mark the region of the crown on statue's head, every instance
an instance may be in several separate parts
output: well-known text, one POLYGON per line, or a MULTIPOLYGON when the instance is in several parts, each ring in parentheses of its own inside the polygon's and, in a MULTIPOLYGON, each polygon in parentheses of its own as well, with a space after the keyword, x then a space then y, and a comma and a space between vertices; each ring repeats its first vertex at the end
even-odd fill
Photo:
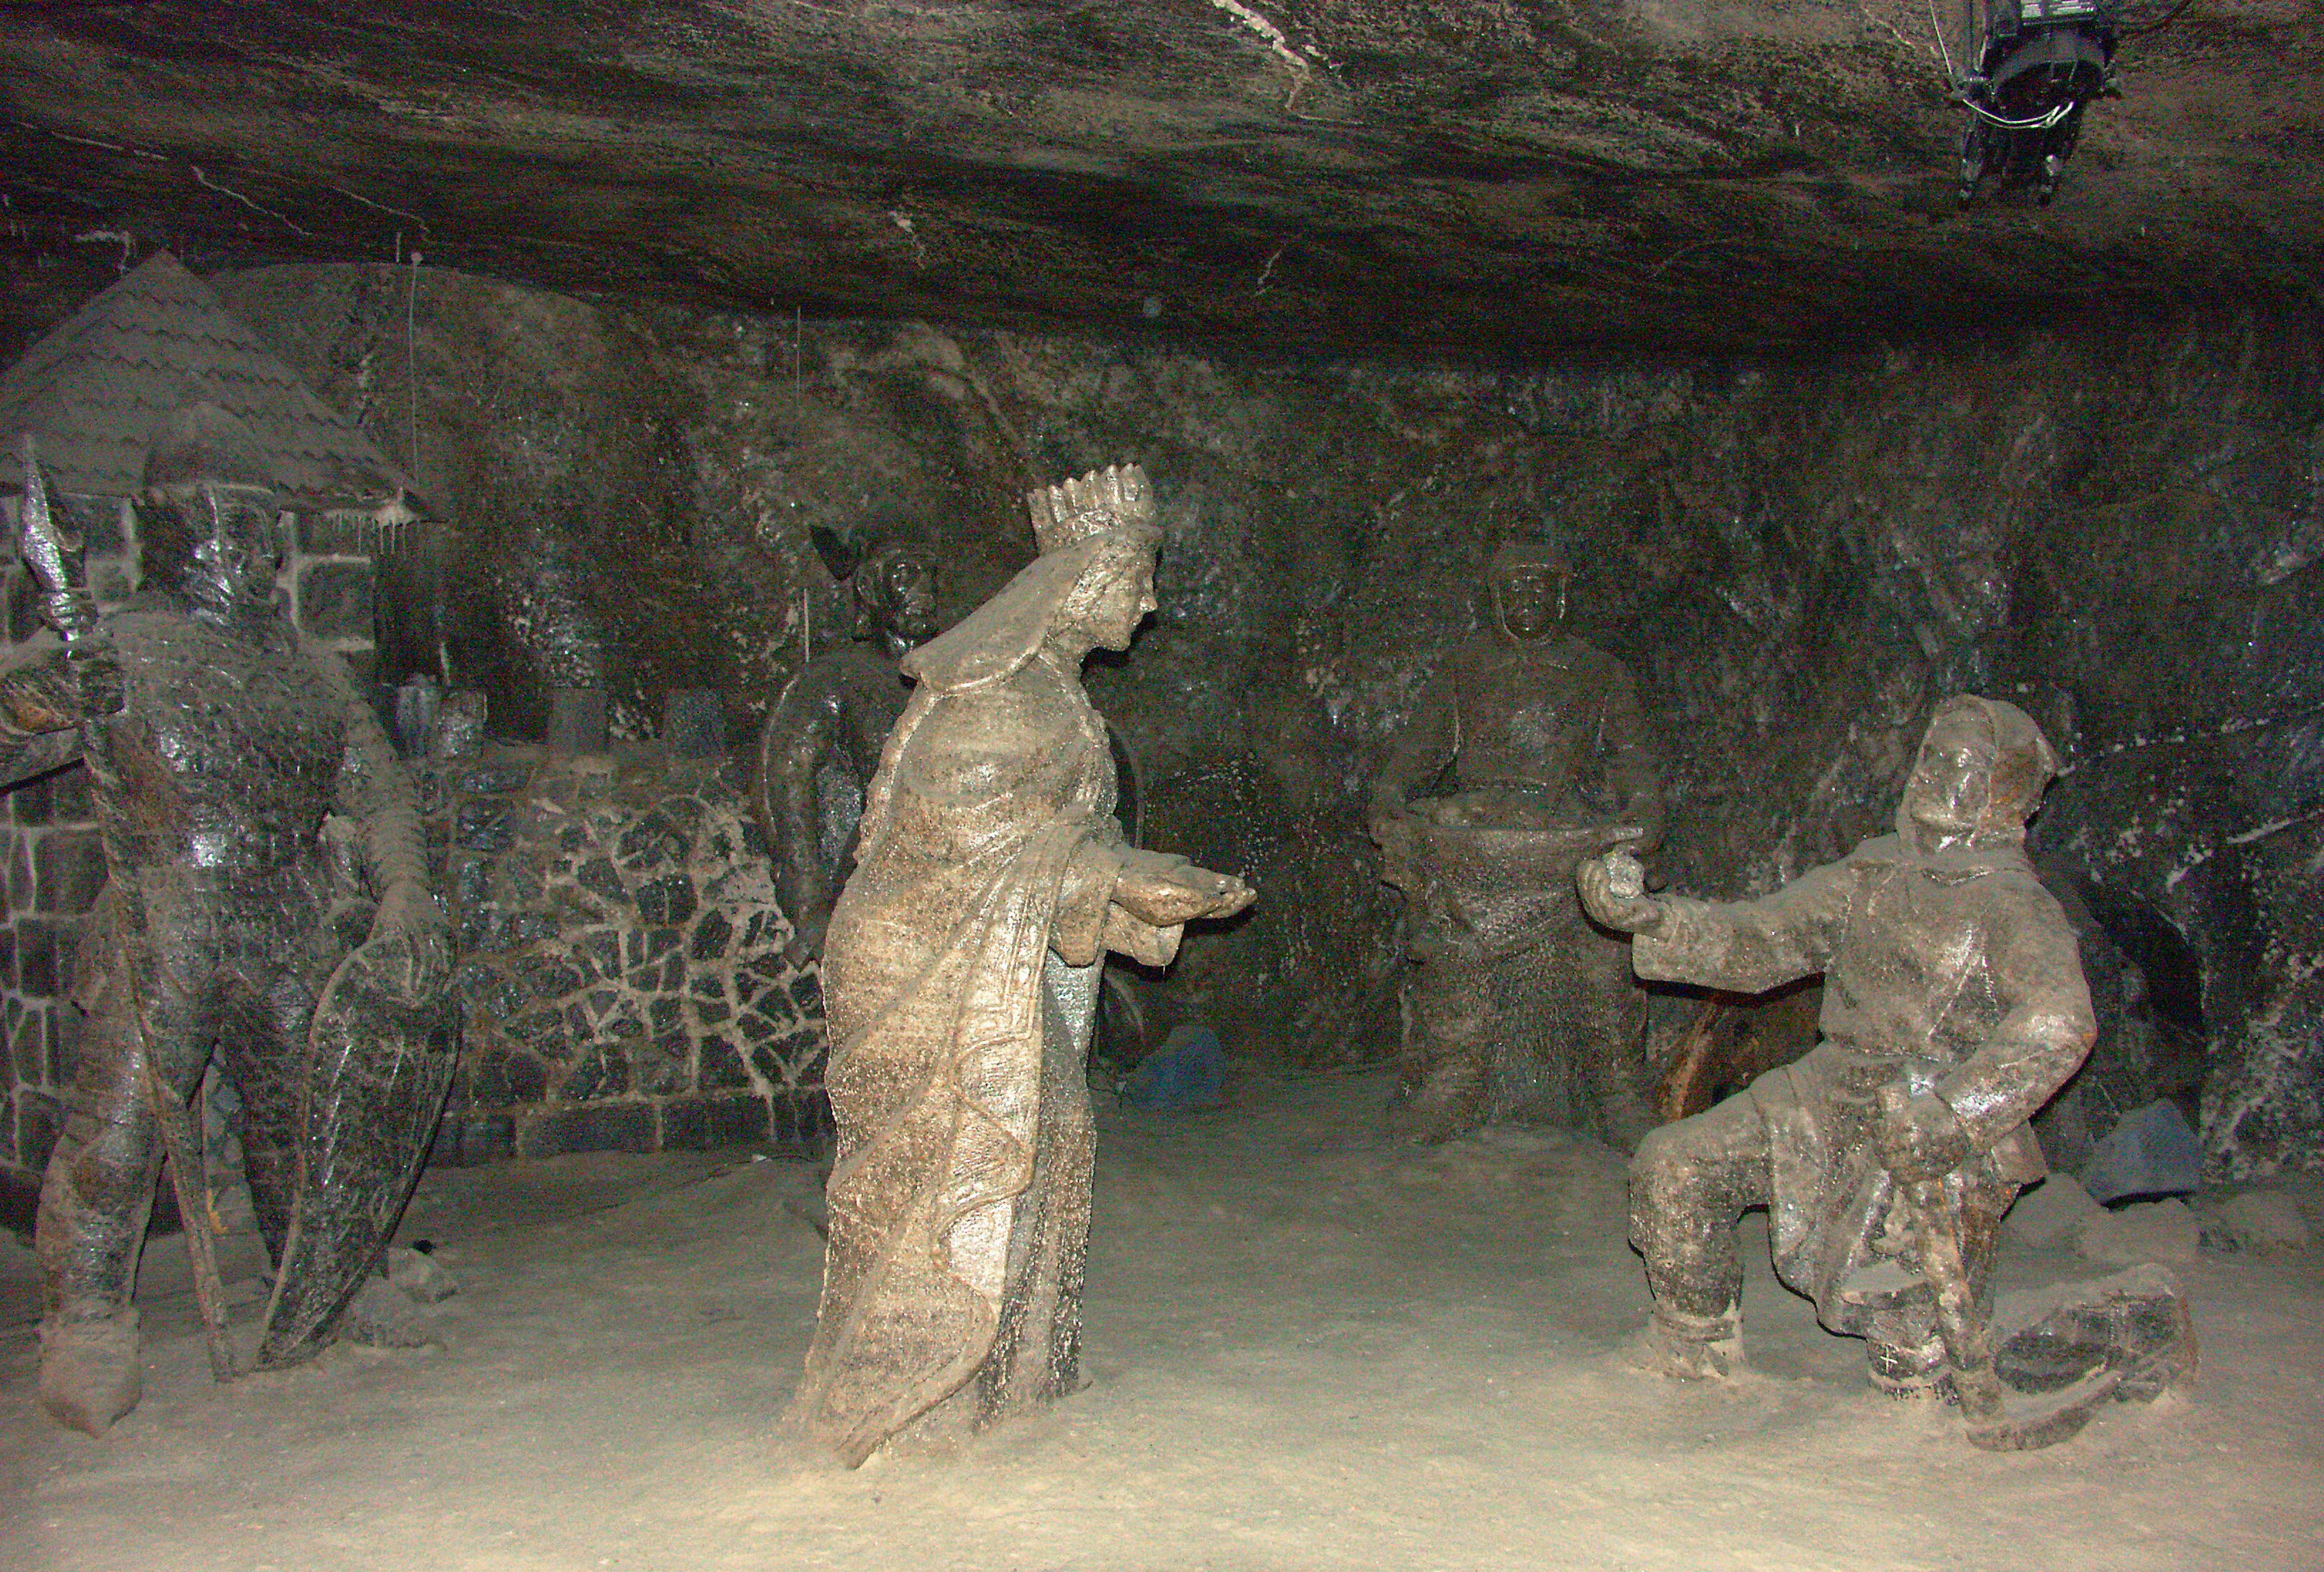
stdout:
POLYGON ((1157 530, 1153 494, 1143 470, 1133 463, 1092 471, 1083 476, 1028 492, 1026 501, 1039 550, 1043 555, 1101 533, 1124 528, 1157 530))

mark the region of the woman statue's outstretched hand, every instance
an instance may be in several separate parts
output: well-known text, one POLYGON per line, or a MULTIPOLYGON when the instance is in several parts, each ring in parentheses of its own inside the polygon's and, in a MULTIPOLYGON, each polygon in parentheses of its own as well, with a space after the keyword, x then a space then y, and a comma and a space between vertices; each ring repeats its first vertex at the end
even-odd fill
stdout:
POLYGON ((1112 900, 1136 919, 1156 927, 1172 927, 1197 918, 1230 916, 1250 904, 1258 892, 1243 879, 1196 867, 1181 857, 1134 851, 1113 888, 1112 900))

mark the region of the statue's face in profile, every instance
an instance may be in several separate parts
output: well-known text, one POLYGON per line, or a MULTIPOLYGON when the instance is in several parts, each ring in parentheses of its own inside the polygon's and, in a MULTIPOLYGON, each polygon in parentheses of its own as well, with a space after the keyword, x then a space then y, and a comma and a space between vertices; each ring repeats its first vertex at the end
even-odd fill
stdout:
POLYGON ((1154 565, 1150 556, 1142 556, 1112 575, 1100 589, 1088 617, 1088 625, 1100 648, 1126 651, 1144 617, 1157 609, 1154 582, 1154 565))
POLYGON ((1563 626, 1567 611, 1570 574, 1554 564, 1512 560, 1495 564, 1490 588, 1504 629, 1516 639, 1531 641, 1541 639, 1563 626))
POLYGON ((1925 848, 1967 840, 1980 827, 1988 804, 1991 782, 1991 744, 1985 727, 1971 714, 1955 714, 1931 724, 1904 791, 1904 814, 1921 832, 1925 848))
POLYGON ((916 552, 896 552, 877 565, 879 598, 882 619, 895 633, 914 646, 926 641, 937 632, 937 576, 934 561, 916 552))
POLYGON ((272 605, 279 561, 276 517, 271 495, 245 488, 205 488, 183 504, 187 523, 197 540, 183 591, 197 609, 224 619, 266 610, 272 605))

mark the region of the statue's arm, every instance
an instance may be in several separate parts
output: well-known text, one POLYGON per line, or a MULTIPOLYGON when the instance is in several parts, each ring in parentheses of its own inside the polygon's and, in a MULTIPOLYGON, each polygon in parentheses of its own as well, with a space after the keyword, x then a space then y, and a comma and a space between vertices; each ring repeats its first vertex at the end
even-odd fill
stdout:
POLYGON ((1665 815, 1662 787, 1664 769, 1657 737, 1639 702, 1636 683, 1627 667, 1616 661, 1604 694, 1598 737, 1608 798, 1613 803, 1617 823, 1638 826, 1645 832, 1633 847, 1639 853, 1651 852, 1662 843, 1665 815))
POLYGON ((1061 882, 1050 945, 1068 965, 1088 965, 1108 947, 1108 916, 1112 908, 1112 896, 1129 855, 1116 827, 1110 822, 1077 846, 1061 882))
POLYGON ((1086 965, 1109 950, 1148 965, 1163 966, 1175 958, 1186 921, 1231 915, 1254 900, 1256 891, 1240 878, 1196 867, 1182 856, 1127 846, 1110 820, 1101 832, 1086 839, 1076 850, 1062 883, 1051 945, 1068 964, 1086 965))
POLYGON ((1989 1039, 1937 1085, 1936 1095, 1955 1115, 1972 1150, 1987 1150, 2031 1117, 2078 1071, 2096 1040, 2097 1024, 2073 931, 2052 898, 2037 887, 2006 888, 1987 926, 1987 961, 2005 1014, 1989 1039))
POLYGON ((837 896, 836 882, 827 876, 821 851, 821 801, 816 777, 819 766, 836 750, 844 717, 841 694, 811 668, 796 675, 785 686, 761 732, 754 809, 769 841, 777 904, 791 924, 798 961, 819 953, 837 896))
POLYGON ((1416 791, 1430 786, 1453 758, 1457 745, 1455 685, 1449 672, 1442 671, 1425 686, 1411 722, 1398 739, 1374 783, 1371 796, 1375 812, 1398 812, 1409 803, 1416 791))
POLYGON ((355 824, 364 872, 379 903, 369 938, 362 948, 383 970, 386 985, 405 1000, 421 1002, 439 993, 450 973, 449 919, 432 892, 417 795, 409 772, 399 758, 368 702, 359 694, 337 655, 302 635, 301 648, 338 699, 345 717, 345 740, 335 791, 335 808, 355 824))
MULTIPOLYGON (((1856 881, 1845 862, 1813 869, 1763 899, 1736 903, 1711 903, 1678 897, 1637 897, 1625 906, 1651 910, 1613 913, 1626 919, 1610 924, 1634 933, 1632 967, 1640 979, 1692 983, 1742 993, 1760 993, 1825 970, 1844 937, 1856 881)), ((1585 860, 1577 875, 1593 915, 1609 921, 1593 897, 1592 882, 1602 878, 1602 860, 1585 860)))
POLYGON ((81 724, 91 718, 83 680, 86 657, 78 660, 61 646, 40 647, 0 673, 0 791, 10 788, 76 759, 83 749, 81 724))
POLYGON ((364 868, 375 893, 383 902, 400 889, 402 898, 427 898, 429 884, 425 846, 416 794, 409 773, 396 754, 370 703, 360 695, 337 655, 309 639, 303 640, 308 657, 321 669, 345 715, 345 744, 335 795, 335 806, 361 828, 364 868))

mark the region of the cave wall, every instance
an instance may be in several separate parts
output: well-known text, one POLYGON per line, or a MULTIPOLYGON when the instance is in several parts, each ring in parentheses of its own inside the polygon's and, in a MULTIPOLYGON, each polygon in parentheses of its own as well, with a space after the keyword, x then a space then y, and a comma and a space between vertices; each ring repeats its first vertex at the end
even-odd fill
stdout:
MULTIPOLYGON (((1234 1046, 1313 1065, 1381 1053, 1394 1033, 1395 921, 1356 823, 1361 793, 1438 657, 1472 626, 1476 568, 1505 529, 1555 529, 1578 563, 1577 621, 1630 663, 1667 734, 1673 822, 1659 872, 1676 887, 1719 896, 1758 893, 1884 827, 1920 727, 1935 699, 1964 688, 2015 697, 2040 718, 2076 771, 2135 756, 2159 771, 2208 737, 2297 727, 2324 702, 2324 644, 2312 637, 2324 583, 2324 384, 2313 303, 2247 299, 2177 320, 1889 350, 1819 363, 1579 364, 1510 371, 1223 358, 1076 339, 589 305, 431 270, 276 268, 221 279, 220 290, 299 370, 414 468, 441 517, 442 641, 458 679, 492 691, 497 727, 521 738, 575 649, 614 691, 618 733, 649 734, 668 686, 717 688, 741 738, 800 657, 843 630, 846 601, 807 545, 809 529, 916 527, 948 550, 947 617, 994 590, 1032 551, 1016 492, 1120 457, 1145 463, 1163 500, 1162 611, 1126 659, 1093 665, 1090 689, 1141 758, 1157 840, 1258 875, 1266 895, 1242 927, 1191 943, 1162 1007, 1220 1022, 1234 1046)), ((2278 1024, 2267 1067, 2255 1039, 2211 1043, 2207 1080, 2241 1084, 2257 1121, 2203 1108, 2216 1160, 2235 1169, 2315 1155, 2317 1046, 2299 992, 2315 948, 2295 933, 2217 960, 2278 1024)), ((2164 823, 2133 792, 2099 814, 2098 833, 2243 847, 2300 832, 2314 751, 2283 780, 2188 790, 2196 807, 2164 823)), ((2185 878, 2126 899, 2143 915, 2197 928, 2227 920, 2172 900, 2185 878)), ((2093 915, 2094 969, 2126 959, 2093 915)), ((2070 876, 2105 896, 2098 863, 2085 856, 2070 876)))

